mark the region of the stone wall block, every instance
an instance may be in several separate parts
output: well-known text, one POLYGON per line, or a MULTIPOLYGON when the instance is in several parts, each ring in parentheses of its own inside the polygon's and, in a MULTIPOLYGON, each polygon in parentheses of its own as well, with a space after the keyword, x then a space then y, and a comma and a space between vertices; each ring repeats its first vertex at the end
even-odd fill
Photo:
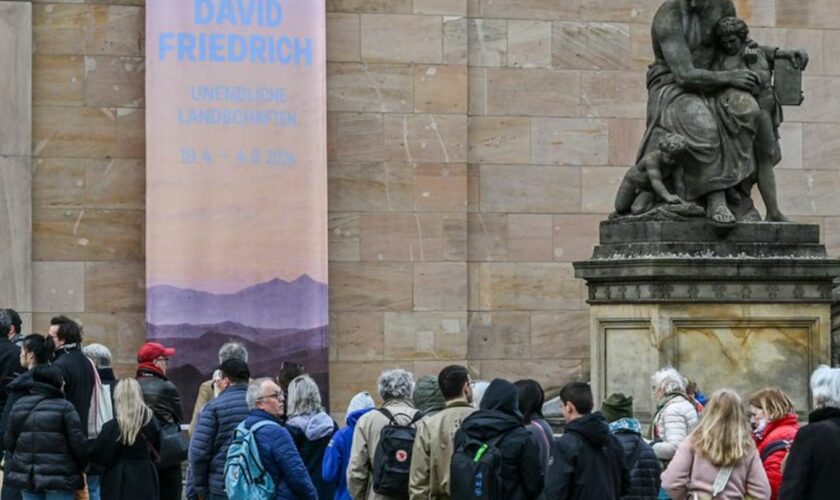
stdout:
POLYGON ((396 162, 374 162, 365 163, 329 164, 328 172, 329 209, 335 211, 371 212, 382 211, 411 211, 413 199, 413 168, 411 164, 396 162))
POLYGON ((507 23, 503 20, 481 19, 469 19, 467 23, 468 35, 468 61, 470 66, 507 66, 507 23))
POLYGON ((582 97, 581 101, 585 108, 586 116, 601 118, 646 118, 647 94, 645 82, 645 74, 640 72, 614 71, 583 71, 581 87, 582 97))
POLYGON ((346 12, 369 13, 392 13, 403 14, 412 12, 412 0, 326 0, 326 12, 346 12))
POLYGON ((608 121, 609 139, 609 164, 616 166, 626 166, 635 165, 638 150, 646 129, 646 124, 644 119, 612 119, 608 121))
POLYGON ((444 16, 443 21, 443 62, 446 64, 467 64, 468 60, 468 38, 467 17, 444 16))
POLYGON ((428 114, 394 115, 385 115, 385 153, 388 160, 415 162, 427 162, 464 163, 467 158, 467 119, 465 115, 443 114, 428 114))
MULTIPOLYGON (((840 124, 820 123, 805 123, 803 127, 803 139, 802 150, 803 158, 801 168, 824 170, 835 170, 840 169, 840 133, 840 124)), ((783 156, 788 152, 783 148, 783 156)))
POLYGON ((760 0, 734 0, 734 2, 738 16, 746 21, 750 27, 771 27, 776 25, 776 2, 771 2, 760 0))
POLYGON ((469 359, 502 359, 506 358, 523 359, 530 357, 530 330, 529 313, 520 311, 514 312, 470 312, 469 317, 469 348, 468 355, 469 359))
POLYGON ((412 267, 409 263, 389 262, 334 262, 330 265, 329 288, 329 297, 331 312, 356 311, 363 312, 408 311, 412 309, 412 267))
POLYGON ((469 161, 483 163, 529 163, 531 156, 531 124, 529 118, 523 117, 470 116, 469 121, 468 133, 469 141, 469 161))
POLYGON ((462 212, 467 210, 467 166, 463 164, 417 164, 414 170, 414 210, 419 211, 462 212))
POLYGON ((102 5, 89 7, 91 13, 88 19, 90 25, 85 43, 85 53, 89 55, 108 55, 143 56, 145 51, 145 8, 133 6, 122 6, 102 5))
POLYGON ((142 260, 144 256, 144 212, 134 210, 60 210, 36 208, 33 215, 33 256, 34 260, 59 261, 99 261, 142 260))
MULTIPOLYGON (((33 53, 32 38, 32 8, 28 3, 18 2, 3 2, 0 6, 0 60, 3 64, 3 68, 0 72, 0 155, 22 155, 27 156, 31 154, 32 126, 32 57, 33 53)), ((28 190, 29 181, 25 185, 28 190)))
POLYGON ((145 209, 145 161, 136 159, 114 159, 112 160, 90 160, 85 169, 85 206, 92 208, 119 209, 145 209))
POLYGON ((826 75, 840 75, 840 30, 823 31, 824 41, 824 46, 825 66, 824 70, 826 75))
POLYGON ((497 376, 511 380, 516 380, 524 378, 531 378, 539 382, 548 394, 557 394, 565 384, 575 381, 588 381, 590 377, 590 365, 588 359, 569 359, 562 358, 558 359, 523 360, 507 359, 482 360, 479 364, 479 375, 482 380, 491 380, 497 376))
POLYGON ((446 359, 464 359, 467 353, 467 312, 435 312, 385 313, 385 358, 391 360, 406 360, 429 359, 435 360, 446 359))
POLYGON ((809 170, 806 165, 806 169, 789 170, 785 169, 775 169, 778 190, 779 202, 786 215, 793 216, 830 216, 840 213, 840 199, 837 195, 840 190, 840 177, 835 170, 809 170))
POLYGON ((486 73, 486 113, 491 115, 556 116, 576 117, 581 114, 580 94, 581 90, 580 71, 556 71, 541 69, 487 68, 486 73))
POLYGON ((443 62, 443 41, 442 20, 441 16, 401 15, 361 14, 361 48, 363 62, 394 62, 439 64, 443 62))
POLYGON ((85 312, 85 264, 81 262, 33 262, 32 267, 32 307, 35 312, 58 312, 62 311, 75 312, 85 312))
POLYGON ((468 261, 506 261, 508 257, 508 215, 501 213, 469 213, 468 218, 468 261))
POLYGON ((77 106, 85 105, 85 58, 78 55, 52 55, 48 54, 40 55, 36 54, 32 59, 32 100, 42 105, 77 106))
POLYGON ((33 130, 34 154, 41 156, 72 157, 98 157, 113 156, 117 153, 116 112, 111 108, 36 106, 33 110, 33 130))
POLYGON ((336 351, 338 361, 353 361, 366 362, 383 359, 384 351, 384 313, 362 312, 335 312, 330 314, 330 347, 336 351))
POLYGON ((380 161, 384 159, 384 118, 382 114, 374 113, 335 113, 335 140, 334 158, 339 158, 343 161, 380 161))
POLYGON ((98 56, 88 56, 84 58, 85 80, 85 104, 94 107, 117 107, 130 108, 145 107, 145 59, 136 57, 98 56))
POLYGON ((438 14, 452 16, 466 16, 467 12, 467 0, 414 0, 413 6, 415 14, 438 14))
POLYGON ((571 264, 563 263, 482 263, 480 269, 480 294, 481 310, 487 311, 504 310, 518 311, 539 310, 577 309, 582 308, 580 281, 574 278, 571 264))
POLYGON ((355 63, 330 63, 327 67, 327 108, 333 111, 370 112, 407 112, 413 109, 414 82, 411 67, 407 65, 359 64, 355 63))
POLYGON ((116 148, 113 158, 145 158, 146 146, 145 133, 146 129, 145 124, 145 109, 133 108, 117 108, 115 111, 117 117, 116 132, 116 148))
POLYGON ((49 208, 71 208, 82 207, 85 202, 85 187, 86 167, 91 160, 67 158, 39 158, 34 161, 34 167, 32 171, 32 202, 34 206, 49 208))
MULTIPOLYGON (((0 256, 0 281, 3 285, 0 289, 0 303, 21 311, 31 311, 32 290, 31 279, 32 242, 31 207, 31 159, 27 156, 0 156, 0 201, 4 209, 0 212, 0 238, 6 242, 0 256)), ((10 117, 0 115, 0 124, 10 117)))
POLYGON ((532 118, 531 123, 531 142, 532 162, 536 164, 559 165, 603 165, 608 162, 609 152, 609 138, 607 122, 598 119, 548 118, 532 118))
POLYGON ((631 54, 630 29, 628 24, 614 23, 570 22, 554 22, 552 29, 552 62, 554 67, 560 69, 617 70, 631 70, 633 65, 631 54))
POLYGON ((91 262, 86 264, 85 273, 85 296, 86 312, 145 312, 146 299, 145 280, 145 266, 143 262, 91 262))
POLYGON ((553 358, 575 358, 588 359, 590 354, 589 310, 573 310, 575 311, 532 312, 530 328, 531 337, 532 357, 540 359, 553 358))
POLYGON ((354 62, 361 60, 361 49, 360 16, 357 14, 349 14, 328 12, 326 15, 327 53, 327 60, 331 62, 354 62))
POLYGON ((72 4, 43 4, 33 6, 33 17, 32 21, 35 52, 40 55, 49 54, 70 54, 79 55, 85 53, 86 41, 91 28, 91 22, 92 13, 89 6, 72 4))
POLYGON ((608 214, 614 211, 614 203, 616 194, 621 181, 628 167, 582 167, 581 172, 581 212, 588 213, 608 214))
POLYGON ((359 213, 339 213, 331 212, 328 218, 328 229, 329 257, 330 261, 356 261, 360 260, 360 240, 359 217, 359 213))
POLYGON ((525 262, 529 261, 538 262, 553 261, 553 223, 551 214, 508 214, 508 260, 525 262))
POLYGON ((776 27, 801 27, 835 29, 840 29, 840 3, 830 0, 811 0, 804 2, 797 0, 776 0, 776 27))
POLYGON ((581 213, 583 214, 553 214, 553 257, 555 261, 572 262, 591 258, 594 247, 598 242, 600 222, 604 219, 603 215, 581 213))
POLYGON ((440 214, 426 213, 420 214, 398 213, 362 213, 360 217, 361 259, 370 261, 459 261, 466 255, 466 214, 440 214))
POLYGON ((555 0, 522 0, 502 2, 494 0, 471 0, 468 4, 468 12, 471 17, 485 17, 494 18, 550 20, 561 19, 577 19, 581 9, 586 0, 564 0, 559 2, 555 0))
POLYGON ((807 122, 836 123, 840 114, 840 101, 833 96, 840 95, 840 77, 828 76, 808 76, 807 69, 803 81, 803 88, 805 99, 801 106, 785 106, 785 120, 792 122, 807 122))
MULTIPOLYGON (((804 146, 804 124, 791 122, 786 123, 782 122, 779 132, 781 136, 780 141, 780 145, 782 153, 782 160, 775 168, 798 169, 803 168, 804 146)), ((814 168, 818 169, 823 168, 809 163, 809 168, 814 168)), ((835 168, 836 163, 832 161, 830 168, 835 168)))
POLYGON ((465 311, 467 307, 467 264, 463 262, 431 262, 431 263, 414 263, 414 311, 465 311))
POLYGON ((754 27, 751 23, 750 28, 750 37, 764 45, 789 49, 805 49, 809 56, 809 62, 805 74, 809 76, 818 76, 826 74, 825 34, 833 32, 827 30, 807 29, 787 29, 754 27))
POLYGON ((466 113, 468 105, 468 74, 467 67, 463 65, 419 65, 414 67, 414 111, 425 113, 466 113))
POLYGON ((578 210, 580 199, 580 173, 577 167, 517 166, 507 165, 482 165, 481 170, 481 210, 487 212, 530 212, 535 213, 574 212, 578 210))
POLYGON ((551 64, 551 44, 552 30, 550 21, 528 21, 508 20, 508 66, 524 68, 549 68, 551 64))

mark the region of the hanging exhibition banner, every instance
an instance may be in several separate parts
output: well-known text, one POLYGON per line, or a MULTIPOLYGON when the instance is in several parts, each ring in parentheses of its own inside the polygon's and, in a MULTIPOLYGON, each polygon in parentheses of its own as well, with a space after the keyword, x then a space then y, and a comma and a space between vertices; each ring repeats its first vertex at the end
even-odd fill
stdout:
POLYGON ((169 364, 168 375, 180 388, 186 412, 191 410, 200 382, 210 379, 221 344, 233 340, 247 346, 252 376, 276 376, 282 362, 299 362, 326 388, 328 351, 325 29, 325 4, 308 0, 146 0, 146 67, 147 195, 146 200, 147 338, 177 349, 169 364))

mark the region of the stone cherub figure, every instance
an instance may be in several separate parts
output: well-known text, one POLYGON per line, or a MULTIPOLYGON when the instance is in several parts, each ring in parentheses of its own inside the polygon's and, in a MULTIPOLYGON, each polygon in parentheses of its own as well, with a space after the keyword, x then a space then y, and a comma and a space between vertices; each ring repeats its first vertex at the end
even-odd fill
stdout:
MULTIPOLYGON (((793 60, 794 53, 780 49, 775 49, 772 55, 766 53, 762 48, 751 46, 748 36, 749 32, 747 24, 739 18, 732 16, 720 19, 715 28, 715 32, 720 49, 712 66, 717 71, 744 69, 752 70, 759 78, 759 83, 752 92, 760 109, 756 124, 757 128, 755 138, 758 187, 767 209, 766 220, 770 221, 785 222, 789 221, 779 208, 773 167, 781 161, 778 128, 783 118, 782 109, 771 82, 775 59, 786 58, 793 60)), ((725 92, 736 90, 730 89, 725 92)))
POLYGON ((671 193, 663 181, 671 179, 677 193, 684 193, 683 174, 680 160, 689 147, 684 136, 678 134, 668 133, 658 142, 658 149, 647 154, 634 166, 627 171, 619 188, 615 203, 616 213, 620 215, 630 213, 637 215, 648 211, 654 206, 657 197, 666 202, 672 204, 682 203, 681 195, 671 193))

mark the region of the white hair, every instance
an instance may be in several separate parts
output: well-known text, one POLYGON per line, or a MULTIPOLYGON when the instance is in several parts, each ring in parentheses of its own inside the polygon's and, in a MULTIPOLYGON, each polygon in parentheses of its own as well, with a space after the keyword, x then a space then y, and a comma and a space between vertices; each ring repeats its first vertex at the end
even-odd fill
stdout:
POLYGON ((486 390, 489 386, 489 382, 481 380, 473 382, 472 388, 473 394, 473 405, 475 408, 479 408, 482 399, 486 390))
POLYGON ((104 345, 97 343, 87 345, 83 349, 83 353, 94 362, 97 368, 107 368, 111 366, 112 355, 110 350, 104 345))
POLYGON ((248 351, 242 343, 236 342, 227 342, 219 350, 218 354, 219 362, 222 363, 230 359, 238 359, 248 363, 248 351))
POLYGON ((815 406, 819 408, 826 407, 840 408, 840 368, 831 368, 826 365, 821 365, 813 373, 810 380, 810 386, 813 398, 815 402, 815 406))
POLYGON ((252 410, 256 408, 256 403, 263 395, 263 386, 268 382, 273 384, 273 379, 265 377, 265 378, 256 379, 249 383, 246 394, 246 403, 249 409, 252 410))
POLYGON ((289 417, 322 411, 321 399, 319 389, 314 380, 309 375, 301 375, 292 380, 288 388, 288 399, 287 404, 289 417))
POLYGON ((686 379, 673 367, 665 367, 656 372, 651 378, 652 384, 654 390, 661 390, 667 393, 670 392, 685 392, 687 383, 686 379))
POLYGON ((387 401, 396 399, 411 400, 415 387, 415 382, 411 373, 401 369, 395 369, 383 372, 378 379, 378 392, 383 401, 387 401))

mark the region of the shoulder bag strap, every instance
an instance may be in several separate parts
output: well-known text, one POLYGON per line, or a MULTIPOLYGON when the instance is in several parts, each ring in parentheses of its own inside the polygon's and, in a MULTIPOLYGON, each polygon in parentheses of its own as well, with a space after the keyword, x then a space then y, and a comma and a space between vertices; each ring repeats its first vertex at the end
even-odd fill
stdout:
POLYGON ((718 473, 713 484, 711 494, 713 499, 723 492, 730 478, 734 468, 734 464, 732 465, 728 465, 721 468, 718 473))
POLYGON ((392 425, 396 424, 395 418, 393 414, 387 409, 384 407, 380 407, 382 408, 377 408, 377 412, 378 411, 386 417, 392 425))

